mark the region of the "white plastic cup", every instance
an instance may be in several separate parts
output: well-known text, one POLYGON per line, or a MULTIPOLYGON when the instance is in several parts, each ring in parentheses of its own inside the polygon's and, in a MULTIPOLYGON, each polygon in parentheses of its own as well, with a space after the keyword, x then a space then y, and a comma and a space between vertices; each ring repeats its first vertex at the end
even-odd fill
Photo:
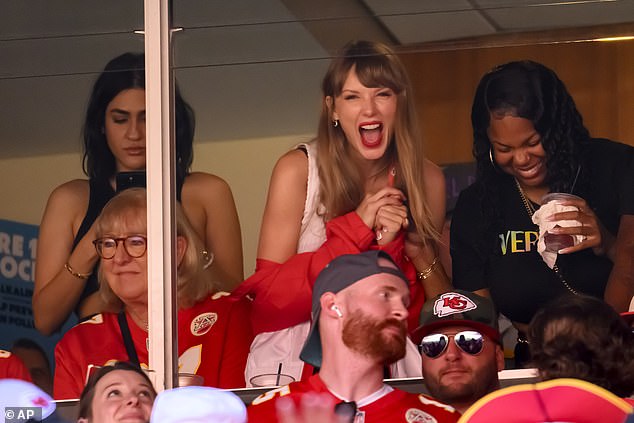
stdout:
POLYGON ((284 386, 289 384, 295 381, 293 377, 289 375, 281 373, 280 374, 274 373, 267 373, 254 376, 250 379, 250 382, 253 387, 269 387, 284 386))
MULTIPOLYGON (((546 248, 546 251, 557 253, 560 249, 571 247, 575 245, 575 237, 567 234, 555 234, 548 232, 544 235, 544 240, 546 248)), ((542 198, 542 204, 546 204, 552 202, 562 203, 568 200, 582 199, 576 195, 565 193, 556 193, 549 193, 542 198)), ((557 224, 555 227, 559 227, 557 224)))

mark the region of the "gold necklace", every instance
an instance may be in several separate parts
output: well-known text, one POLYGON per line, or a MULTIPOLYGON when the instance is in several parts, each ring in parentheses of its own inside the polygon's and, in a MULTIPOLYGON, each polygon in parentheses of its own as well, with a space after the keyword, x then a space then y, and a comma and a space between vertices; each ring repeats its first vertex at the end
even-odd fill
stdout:
MULTIPOLYGON (((532 217, 535 212, 535 209, 531 201, 529 201, 520 185, 518 181, 514 177, 514 180, 522 200, 528 214, 532 221, 532 217)), ((573 288, 569 284, 565 279, 557 264, 553 264, 553 269, 564 286, 573 294, 578 295, 579 293, 573 288)))
POLYGON ((146 332, 150 331, 149 330, 149 325, 147 321, 148 320, 141 319, 139 315, 133 312, 131 308, 128 308, 127 310, 133 318, 135 318, 139 323, 140 321, 141 325, 140 327, 146 332))
POLYGON ((525 194, 518 181, 514 177, 514 180, 520 194, 521 198, 528 213, 531 218, 535 212, 535 207, 534 207, 532 202, 528 200, 528 199, 525 194))

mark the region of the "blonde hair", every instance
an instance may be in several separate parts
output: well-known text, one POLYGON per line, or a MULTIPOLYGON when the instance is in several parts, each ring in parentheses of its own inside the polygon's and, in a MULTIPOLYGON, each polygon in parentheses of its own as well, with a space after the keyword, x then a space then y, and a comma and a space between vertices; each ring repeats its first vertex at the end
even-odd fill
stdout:
POLYGON ((324 96, 316 140, 318 149, 317 159, 320 179, 320 198, 326 209, 324 217, 326 221, 356 209, 363 199, 365 183, 358 169, 350 165, 350 146, 341 127, 333 126, 332 107, 326 98, 333 99, 341 94, 347 76, 353 68, 360 82, 367 87, 388 87, 397 94, 397 108, 394 129, 391 142, 381 162, 380 172, 388 172, 389 166, 396 166, 395 186, 404 192, 418 233, 425 242, 438 239, 439 235, 433 224, 429 207, 425 198, 425 188, 423 172, 424 162, 423 146, 414 105, 411 85, 404 66, 400 60, 390 48, 380 43, 365 41, 353 41, 344 46, 343 53, 332 61, 322 83, 322 91, 324 96))
MULTIPOLYGON (((206 296, 217 291, 217 287, 215 283, 215 274, 211 278, 205 270, 205 257, 203 253, 204 248, 203 244, 183 212, 181 206, 177 203, 175 209, 176 226, 177 236, 182 237, 186 240, 187 246, 177 270, 177 299, 179 308, 189 308, 206 296)), ((131 226, 141 227, 147 229, 146 213, 147 209, 146 203, 147 199, 146 190, 142 188, 131 188, 123 191, 115 196, 106 204, 96 222, 96 234, 97 238, 113 233, 117 233, 131 226)), ((100 294, 105 302, 112 307, 120 307, 124 304, 112 291, 100 267, 99 276, 100 294)))

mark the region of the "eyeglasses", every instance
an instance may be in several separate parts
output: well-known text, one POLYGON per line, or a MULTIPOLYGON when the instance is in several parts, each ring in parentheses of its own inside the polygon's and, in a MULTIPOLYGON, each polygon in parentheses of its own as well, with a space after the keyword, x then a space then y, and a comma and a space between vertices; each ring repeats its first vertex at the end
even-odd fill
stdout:
POLYGON ((104 259, 111 259, 115 256, 116 250, 120 242, 123 242, 124 248, 128 255, 134 258, 139 258, 145 254, 147 247, 147 237, 140 235, 132 235, 130 236, 117 238, 107 237, 99 238, 94 240, 93 243, 99 256, 104 259))
POLYGON ((452 336, 457 347, 464 352, 471 355, 477 355, 482 351, 484 343, 484 338, 482 334, 476 331, 461 331, 454 335, 436 334, 432 334, 428 335, 423 338, 419 347, 421 352, 430 358, 437 358, 446 350, 449 342, 449 338, 452 336))

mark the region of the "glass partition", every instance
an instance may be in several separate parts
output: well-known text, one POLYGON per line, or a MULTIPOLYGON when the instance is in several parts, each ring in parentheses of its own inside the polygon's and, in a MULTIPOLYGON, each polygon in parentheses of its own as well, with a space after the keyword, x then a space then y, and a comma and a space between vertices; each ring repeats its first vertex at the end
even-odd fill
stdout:
MULTIPOLYGON (((3 111, 0 115, 0 173, 3 181, 0 190, 3 200, 0 209, 3 272, 0 276, 0 348, 9 349, 17 339, 26 338, 40 344, 53 366, 53 349, 65 330, 71 327, 77 320, 71 317, 60 330, 49 336, 42 335, 35 329, 31 303, 37 258, 38 227, 50 194, 57 186, 74 179, 83 177, 81 157, 81 131, 92 84, 110 59, 126 51, 144 52, 143 36, 133 32, 143 28, 143 1, 116 0, 106 7, 99 1, 28 0, 23 2, 1 1, 2 12, 0 38, 0 101, 3 111)), ((72 223, 78 226, 81 220, 72 223)))

